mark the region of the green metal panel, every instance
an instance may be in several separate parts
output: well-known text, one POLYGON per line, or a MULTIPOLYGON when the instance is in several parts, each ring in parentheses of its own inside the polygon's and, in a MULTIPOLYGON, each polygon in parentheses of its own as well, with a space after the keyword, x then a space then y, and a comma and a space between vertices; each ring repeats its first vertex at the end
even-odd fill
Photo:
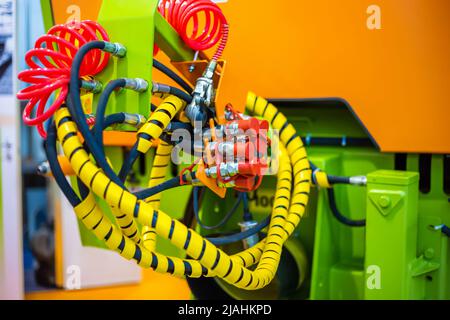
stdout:
POLYGON ((418 204, 418 185, 419 177, 417 173, 393 171, 378 171, 368 175, 367 213, 366 258, 365 263, 366 269, 376 265, 380 273, 381 287, 365 286, 365 299, 419 299, 424 297, 417 287, 417 280, 410 275, 411 267, 417 256, 418 204))
POLYGON ((171 58, 171 60, 176 62, 185 61, 192 61, 194 57, 194 53, 183 41, 178 34, 166 20, 156 11, 155 18, 155 40, 160 49, 167 54, 167 56, 171 58))
POLYGON ((53 15, 52 10, 51 0, 41 0, 41 5, 43 17, 44 25, 45 30, 48 31, 54 24, 54 19, 53 15))
MULTIPOLYGON (((141 78, 151 83, 152 77, 152 66, 155 22, 154 18, 157 5, 157 0, 147 0, 119 1, 115 1, 104 1, 100 10, 98 21, 107 31, 112 42, 118 42, 124 45, 127 49, 127 56, 124 58, 112 58, 112 61, 104 71, 98 78, 105 86, 110 80, 120 78, 141 78)), ((150 110, 151 90, 141 94, 128 90, 122 90, 112 95, 108 107, 108 112, 113 113, 122 112, 137 113, 148 116, 150 110)))

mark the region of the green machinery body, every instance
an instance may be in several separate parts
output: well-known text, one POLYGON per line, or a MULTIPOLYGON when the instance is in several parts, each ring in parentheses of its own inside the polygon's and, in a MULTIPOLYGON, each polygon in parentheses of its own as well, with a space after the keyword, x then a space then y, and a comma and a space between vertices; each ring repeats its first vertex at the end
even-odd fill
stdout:
MULTIPOLYGON (((314 190, 306 216, 293 236, 287 249, 298 262, 297 268, 307 261, 305 270, 295 270, 306 274, 302 287, 274 292, 269 290, 257 294, 257 298, 265 298, 354 299, 450 299, 450 273, 449 238, 429 227, 450 223, 450 206, 447 195, 444 191, 444 155, 431 156, 431 181, 429 190, 419 191, 419 155, 407 155, 406 170, 395 171, 395 154, 381 154, 375 147, 329 146, 311 146, 307 147, 310 160, 323 170, 335 175, 353 175, 368 174, 368 184, 366 188, 350 186, 335 186, 337 205, 344 215, 355 220, 367 218, 367 228, 354 228, 343 225, 333 216, 328 203, 326 190, 314 190)), ((370 138, 344 103, 337 101, 273 101, 304 136, 342 138, 370 138)), ((275 179, 267 178, 251 199, 250 207, 255 214, 266 216, 272 211, 270 204, 275 192, 275 179)), ((216 224, 233 203, 231 196, 225 206, 210 193, 203 208, 204 219, 210 219, 210 224, 216 224)), ((220 283, 229 294, 237 298, 250 298, 249 293, 234 289, 220 283)), ((281 265, 278 276, 282 278, 293 270, 284 270, 281 265)), ((234 230, 239 220, 233 220, 226 228, 234 230)))
MULTIPOLYGON (((346 216, 355 219, 367 218, 367 228, 352 228, 342 225, 333 217, 328 204, 326 190, 315 190, 310 201, 307 215, 287 245, 289 256, 283 259, 278 274, 277 285, 255 292, 247 292, 229 287, 217 280, 218 286, 233 298, 269 299, 274 298, 301 299, 450 299, 450 270, 449 239, 428 226, 443 224, 450 225, 450 210, 449 195, 444 192, 444 161, 441 155, 432 155, 429 189, 424 192, 419 191, 420 178, 419 155, 407 155, 406 168, 396 171, 396 155, 380 153, 375 146, 348 146, 344 144, 333 146, 308 146, 308 154, 313 163, 330 174, 350 176, 368 174, 368 187, 336 186, 337 205, 346 216)), ((113 41, 121 41, 128 49, 128 58, 109 67, 102 75, 104 84, 111 78, 140 76, 152 80, 153 40, 174 61, 190 61, 195 53, 186 48, 176 33, 156 11, 156 1, 134 0, 130 1, 104 1, 99 20, 108 31, 113 41)), ((274 102, 304 137, 353 138, 366 139, 370 138, 362 126, 342 101, 291 100, 274 102)), ((209 192, 205 195, 201 211, 204 222, 211 224, 217 223, 234 203, 234 194, 230 190, 225 202, 209 192)), ((275 178, 266 177, 260 189, 251 196, 250 209, 260 220, 271 212, 270 204, 275 191, 275 178)), ((137 101, 130 94, 118 92, 112 100, 112 112, 124 111, 145 113, 152 94, 141 95, 137 101)), ((175 189, 163 194, 162 207, 166 212, 177 212, 176 218, 181 218, 189 199, 187 189, 175 189)), ((135 186, 144 186, 151 167, 150 156, 143 167, 135 167, 136 177, 135 186)), ((123 150, 110 148, 108 155, 113 164, 123 160, 123 150)), ((241 217, 237 214, 220 232, 229 232, 236 230, 241 217)), ((99 245, 86 229, 80 228, 84 245, 99 245)), ((42 1, 48 29, 52 23, 47 1, 42 1)), ((178 254, 169 244, 160 241, 159 246, 168 254, 178 254)), ((229 246, 228 252, 236 249, 229 246)))

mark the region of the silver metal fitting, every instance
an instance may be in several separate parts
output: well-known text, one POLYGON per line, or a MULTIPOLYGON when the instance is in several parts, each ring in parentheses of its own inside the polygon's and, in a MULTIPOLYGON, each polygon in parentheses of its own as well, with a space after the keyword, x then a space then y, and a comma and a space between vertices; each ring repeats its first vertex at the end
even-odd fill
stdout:
POLYGON ((106 52, 110 53, 114 56, 121 58, 125 57, 127 53, 127 50, 125 46, 119 43, 116 43, 106 42, 105 47, 103 50, 106 52))
POLYGON ((367 177, 365 176, 353 176, 355 177, 350 177, 350 184, 358 186, 366 186, 367 184, 367 177))
POLYGON ((124 123, 135 127, 138 128, 142 127, 147 121, 147 119, 142 115, 138 114, 134 114, 124 113, 125 117, 125 119, 124 123))
POLYGON ((149 86, 148 82, 145 80, 140 78, 136 78, 134 79, 126 79, 126 83, 125 88, 128 89, 133 90, 137 92, 145 92, 148 90, 149 86))
MULTIPOLYGON (((258 234, 255 234, 243 240, 242 240, 244 248, 248 249, 258 244, 260 239, 258 234)), ((239 225, 241 229, 242 232, 248 231, 248 230, 252 229, 258 225, 258 221, 243 221, 245 222, 240 222, 239 225)))
POLYGON ((163 84, 155 82, 152 82, 152 92, 155 93, 170 93, 170 86, 163 84))
MULTIPOLYGON (((220 166, 220 173, 221 177, 231 177, 235 176, 239 174, 238 163, 221 163, 220 166)), ((205 174, 209 177, 215 179, 218 177, 217 166, 215 166, 205 170, 205 174)))
POLYGON ((97 94, 101 92, 103 88, 103 84, 100 82, 95 80, 89 81, 82 80, 81 83, 81 88, 89 92, 91 92, 95 94, 97 94))
POLYGON ((214 73, 216 69, 217 65, 217 61, 211 61, 208 65, 202 77, 198 78, 193 92, 193 99, 191 103, 187 106, 185 111, 187 116, 191 121, 193 125, 197 121, 202 121, 204 125, 207 119, 203 107, 212 108, 215 98, 215 92, 213 80, 214 73))
POLYGON ((51 169, 48 161, 46 161, 42 163, 37 167, 37 174, 42 176, 46 176, 50 174, 51 173, 51 169))

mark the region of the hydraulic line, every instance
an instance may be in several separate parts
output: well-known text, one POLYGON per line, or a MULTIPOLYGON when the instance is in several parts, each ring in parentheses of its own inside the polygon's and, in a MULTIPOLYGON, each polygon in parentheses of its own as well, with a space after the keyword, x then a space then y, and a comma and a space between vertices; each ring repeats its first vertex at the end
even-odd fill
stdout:
POLYGON ((337 207, 334 190, 334 188, 331 188, 327 189, 329 204, 331 210, 334 216, 338 221, 347 226, 352 227, 365 227, 366 225, 366 220, 353 220, 348 218, 343 215, 342 214, 337 207))
POLYGON ((151 147, 153 141, 158 139, 173 119, 177 113, 181 111, 186 105, 182 100, 174 96, 168 96, 157 109, 149 118, 146 124, 144 124, 138 133, 137 150, 141 153, 146 154, 151 147))
POLYGON ((54 178, 56 182, 70 204, 74 207, 78 206, 82 202, 79 198, 68 182, 63 172, 59 163, 56 148, 57 138, 56 127, 53 121, 50 123, 46 141, 44 142, 46 155, 54 178))
POLYGON ((173 95, 181 99, 187 103, 188 104, 192 102, 192 96, 184 91, 175 87, 170 86, 161 84, 159 83, 153 83, 153 90, 152 88, 153 93, 160 93, 164 94, 173 95))
MULTIPOLYGON (((300 140, 289 144, 287 153, 293 166, 294 174, 294 192, 293 203, 290 207, 288 216, 289 199, 292 183, 290 179, 292 171, 287 169, 279 173, 282 177, 277 199, 267 240, 238 256, 245 261, 254 261, 243 254, 251 253, 256 255, 256 260, 261 261, 255 272, 247 269, 235 259, 230 257, 194 232, 160 211, 151 209, 149 205, 141 201, 110 180, 93 164, 88 155, 83 149, 78 136, 73 134, 69 127, 74 122, 65 122, 58 130, 60 141, 64 141, 63 148, 66 156, 72 154, 71 164, 84 183, 89 184, 93 192, 99 196, 105 198, 110 205, 135 216, 141 224, 146 225, 151 224, 160 236, 167 238, 178 247, 186 249, 188 255, 194 257, 206 268, 206 274, 212 273, 239 287, 249 289, 256 289, 261 288, 268 284, 274 277, 281 252, 282 243, 288 238, 297 225, 304 212, 309 193, 311 173, 305 152, 300 140), (275 263, 269 262, 269 258, 275 259, 275 263), (262 253, 258 254, 261 249, 262 253)), ((159 263, 157 254, 145 255, 145 262, 158 271, 181 275, 186 274, 186 262, 191 267, 198 267, 197 263, 164 258, 159 263)), ((138 252, 141 256, 137 260, 140 265, 145 265, 143 251, 139 245, 133 248, 125 236, 117 239, 117 246, 125 257, 134 258, 138 252)), ((278 116, 279 121, 274 121, 279 128, 285 127, 284 131, 290 135, 295 133, 295 129, 286 123, 286 118, 278 116)), ((57 119, 69 117, 68 113, 62 109, 57 119)), ((269 121, 276 114, 276 108, 270 107, 270 111, 269 121)), ((290 137, 282 134, 281 138, 285 145, 290 137)), ((82 212, 87 201, 75 209, 82 212)), ((252 108, 258 112, 262 111, 258 103, 252 108)), ((114 230, 104 230, 108 234, 112 234, 114 230)), ((99 233, 96 235, 103 239, 99 233)), ((268 104, 262 99, 263 103, 268 104)))
POLYGON ((176 73, 157 60, 155 58, 153 61, 153 65, 156 69, 160 71, 170 78, 175 82, 188 93, 192 93, 194 89, 184 80, 176 73))
MULTIPOLYGON (((154 187, 143 190, 135 193, 135 196, 140 200, 144 200, 149 198, 164 191, 182 186, 182 185, 180 181, 180 177, 175 177, 160 184, 154 187)), ((182 179, 185 183, 189 181, 192 178, 188 178, 185 174, 182 178, 182 179)))
POLYGON ((254 227, 248 230, 238 233, 226 236, 216 237, 208 237, 207 239, 213 244, 217 246, 221 246, 234 243, 239 242, 256 234, 260 232, 270 224, 271 218, 270 216, 269 216, 259 223, 254 227))
POLYGON ((237 210, 242 201, 242 194, 239 195, 238 198, 231 209, 218 224, 211 226, 205 225, 201 220, 199 210, 199 191, 200 187, 194 187, 193 194, 193 203, 194 213, 197 223, 202 229, 209 230, 213 230, 218 229, 224 226, 233 216, 237 210))
MULTIPOLYGON (((150 178, 148 185, 149 188, 153 188, 158 186, 163 183, 167 174, 167 169, 170 163, 172 151, 173 147, 165 142, 161 141, 156 151, 155 157, 153 163, 151 171, 150 178)), ((154 251, 156 248, 156 231, 152 228, 148 226, 144 226, 142 229, 142 235, 144 246, 151 251, 154 251)), ((152 205, 155 210, 159 210, 161 198, 161 192, 146 199, 146 202, 152 205)))
POLYGON ((105 159, 103 151, 97 143, 86 122, 81 102, 79 81, 80 75, 80 69, 83 63, 84 58, 91 51, 97 49, 104 50, 107 45, 107 43, 103 41, 92 41, 81 47, 74 58, 71 70, 70 85, 70 98, 68 102, 68 106, 73 119, 84 138, 87 146, 90 152, 108 177, 123 188, 125 187, 121 180, 117 176, 114 172, 106 159, 105 159))
POLYGON ((249 221, 253 220, 253 217, 251 213, 250 214, 249 203, 248 194, 246 193, 242 193, 242 198, 244 206, 243 222, 244 221, 249 221))
POLYGON ((146 154, 150 149, 152 145, 152 142, 160 138, 165 128, 167 128, 175 116, 186 104, 179 98, 172 96, 168 96, 149 118, 146 124, 142 126, 138 133, 138 140, 132 149, 126 160, 124 162, 119 174, 119 179, 124 182, 139 154, 146 154))
POLYGON ((345 225, 351 227, 366 227, 366 220, 353 220, 346 217, 341 213, 337 206, 334 189, 334 184, 351 184, 353 179, 356 182, 352 184, 356 184, 363 185, 365 180, 361 177, 347 177, 328 175, 320 170, 315 165, 311 163, 311 167, 313 171, 312 180, 313 184, 323 188, 327 189, 328 200, 329 206, 332 212, 334 217, 340 222, 345 225))
MULTIPOLYGON (((118 79, 112 81, 108 83, 101 95, 97 106, 96 119, 96 124, 94 127, 94 136, 96 140, 98 145, 103 145, 103 134, 104 130, 105 114, 108 102, 111 95, 117 89, 125 87, 126 83, 126 79, 118 79)), ((101 148, 103 155, 104 157, 104 150, 105 149, 101 148)))

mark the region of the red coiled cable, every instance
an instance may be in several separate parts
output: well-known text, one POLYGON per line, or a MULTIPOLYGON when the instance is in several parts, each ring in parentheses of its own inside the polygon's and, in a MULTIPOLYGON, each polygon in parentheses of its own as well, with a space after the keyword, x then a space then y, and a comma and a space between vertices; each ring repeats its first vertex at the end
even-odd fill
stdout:
MULTIPOLYGON (((37 40, 34 48, 26 54, 25 59, 29 69, 18 74, 19 80, 32 84, 17 94, 17 98, 21 100, 29 100, 23 114, 23 122, 30 126, 36 126, 40 135, 46 139, 46 134, 43 125, 65 101, 68 94, 68 87, 70 80, 70 71, 73 60, 80 47, 89 42, 98 40, 109 41, 107 33, 98 23, 91 21, 84 21, 80 23, 54 26, 48 33, 37 40), (49 98, 56 92, 58 93, 56 100, 46 109, 49 98), (31 117, 34 111, 35 117, 31 117)), ((97 75, 107 66, 110 55, 99 50, 91 50, 83 61, 80 71, 81 77, 88 77, 97 75)))
POLYGON ((228 40, 229 28, 227 20, 218 5, 209 0, 163 0, 159 2, 158 10, 161 14, 174 28, 179 34, 187 45, 195 51, 202 51, 210 49, 219 43, 217 50, 213 57, 213 61, 220 59, 226 46, 228 40), (201 30, 202 20, 205 27, 201 30))

